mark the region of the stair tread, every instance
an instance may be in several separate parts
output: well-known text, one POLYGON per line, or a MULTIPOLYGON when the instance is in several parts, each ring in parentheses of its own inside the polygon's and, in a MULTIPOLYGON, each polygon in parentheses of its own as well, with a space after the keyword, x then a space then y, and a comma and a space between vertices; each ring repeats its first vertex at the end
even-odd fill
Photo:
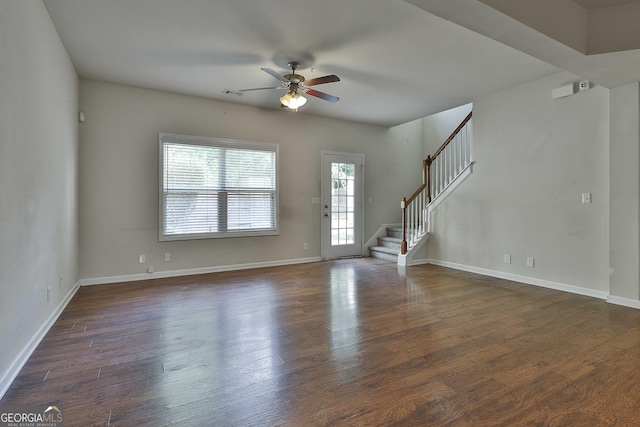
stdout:
POLYGON ((382 236, 384 237, 380 237, 377 239, 384 241, 396 243, 401 243, 403 239, 389 236, 382 236))

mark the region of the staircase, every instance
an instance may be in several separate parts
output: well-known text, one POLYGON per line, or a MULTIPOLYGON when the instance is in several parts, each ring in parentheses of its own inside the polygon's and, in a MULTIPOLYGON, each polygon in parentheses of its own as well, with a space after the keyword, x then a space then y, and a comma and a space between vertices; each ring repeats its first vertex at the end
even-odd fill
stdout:
POLYGON ((430 219, 432 211, 465 179, 472 173, 472 113, 470 113, 434 154, 423 160, 423 183, 409 198, 403 198, 401 203, 402 215, 402 227, 386 227, 386 235, 382 235, 382 226, 377 234, 378 245, 369 247, 370 256, 396 262, 404 266, 413 265, 415 256, 419 250, 428 240, 431 229, 430 219))
POLYGON ((386 235, 378 238, 378 245, 369 247, 369 255, 376 258, 396 262, 398 261, 398 256, 401 252, 402 232, 402 227, 386 227, 386 235))

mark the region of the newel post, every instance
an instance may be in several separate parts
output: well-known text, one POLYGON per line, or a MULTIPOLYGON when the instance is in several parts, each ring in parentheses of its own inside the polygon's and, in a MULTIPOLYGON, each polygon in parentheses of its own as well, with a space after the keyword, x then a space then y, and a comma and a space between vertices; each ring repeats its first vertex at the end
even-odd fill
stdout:
POLYGON ((402 232, 401 253, 403 255, 407 253, 406 227, 406 198, 403 197, 401 204, 402 212, 402 232))
POLYGON ((431 195, 430 170, 431 164, 433 160, 429 154, 426 159, 423 162, 423 182, 424 184, 425 182, 428 199, 428 203, 432 202, 431 201, 431 195))

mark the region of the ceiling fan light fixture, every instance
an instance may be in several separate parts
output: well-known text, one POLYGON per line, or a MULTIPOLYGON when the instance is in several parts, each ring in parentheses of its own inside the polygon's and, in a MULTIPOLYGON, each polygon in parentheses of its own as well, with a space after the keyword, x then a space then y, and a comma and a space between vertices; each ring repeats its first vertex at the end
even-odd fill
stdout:
POLYGON ((296 109, 304 105, 307 101, 307 99, 298 93, 295 93, 292 97, 291 101, 289 103, 289 108, 294 109, 296 109))
POLYGON ((291 99, 292 101, 293 96, 291 92, 287 92, 286 94, 279 98, 282 105, 289 107, 290 105, 291 99))
POLYGON ((308 100, 297 92, 288 92, 280 98, 281 104, 287 107, 292 110, 296 111, 300 107, 304 105, 308 100))

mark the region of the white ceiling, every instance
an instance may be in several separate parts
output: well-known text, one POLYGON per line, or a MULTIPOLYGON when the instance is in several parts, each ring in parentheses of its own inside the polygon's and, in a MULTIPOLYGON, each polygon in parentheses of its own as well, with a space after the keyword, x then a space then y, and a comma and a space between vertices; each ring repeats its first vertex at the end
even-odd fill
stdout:
MULTIPOLYGON (((481 35, 457 24, 466 25, 438 9, 453 4, 455 0, 412 1, 418 5, 395 0, 43 0, 80 77, 269 108, 280 109, 278 99, 282 91, 257 91, 238 96, 223 93, 227 90, 278 85, 278 80, 259 69, 267 66, 285 74, 286 62, 301 59, 305 66, 298 71, 308 79, 336 73, 343 81, 314 87, 341 98, 336 104, 312 97, 298 114, 311 114, 389 126, 406 122, 473 101, 477 97, 556 73, 560 64, 535 54, 526 54, 508 46, 509 42, 491 34, 481 35)), ((465 7, 477 5, 478 0, 458 0, 455 12, 464 15, 465 7)))

